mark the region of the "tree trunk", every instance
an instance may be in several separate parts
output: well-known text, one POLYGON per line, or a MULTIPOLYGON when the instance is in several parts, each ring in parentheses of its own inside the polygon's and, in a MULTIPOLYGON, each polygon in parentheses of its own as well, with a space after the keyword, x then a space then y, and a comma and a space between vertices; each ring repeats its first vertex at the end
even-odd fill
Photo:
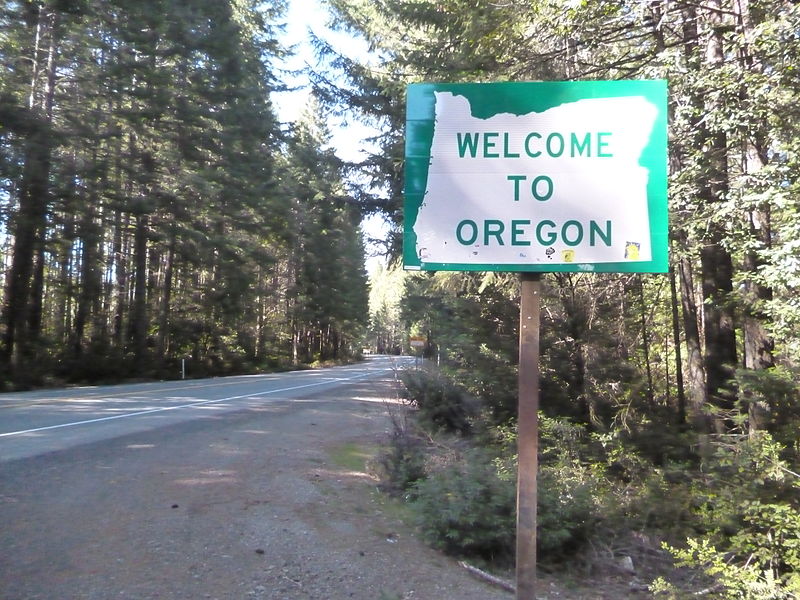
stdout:
POLYGON ((131 320, 131 334, 134 356, 134 366, 138 373, 144 368, 147 349, 147 262, 148 250, 147 246, 149 217, 145 214, 138 214, 136 218, 136 227, 134 237, 134 257, 135 271, 133 305, 131 320))
POLYGON ((67 340, 68 332, 71 328, 72 294, 72 247, 75 230, 75 217, 71 202, 67 200, 64 207, 64 223, 59 244, 60 251, 59 264, 59 279, 56 287, 59 291, 58 303, 56 308, 55 341, 60 344, 64 344, 67 340))
POLYGON ((571 398, 576 401, 580 417, 587 424, 591 426, 595 418, 594 412, 586 392, 586 377, 585 336, 586 320, 585 313, 579 305, 575 292, 575 283, 569 274, 561 274, 556 277, 559 285, 561 299, 565 317, 565 323, 566 335, 573 341, 573 350, 572 354, 573 364, 572 380, 569 384, 571 398))
POLYGON ((648 388, 647 399, 652 407, 655 402, 655 397, 652 370, 650 362, 650 343, 646 316, 647 308, 644 295, 644 282, 643 278, 640 274, 638 277, 638 288, 640 303, 640 309, 642 344, 648 384, 648 388))
POLYGON ((113 333, 116 344, 120 347, 124 346, 126 329, 125 324, 125 317, 127 304, 128 276, 128 236, 125 230, 127 229, 129 217, 123 215, 118 209, 115 213, 115 220, 112 252, 115 269, 115 278, 116 296, 113 323, 113 333))
POLYGON ((56 50, 58 27, 57 13, 39 5, 32 59, 31 89, 28 107, 36 122, 26 144, 23 168, 18 195, 19 207, 11 228, 14 238, 11 269, 8 276, 2 316, 2 320, 6 327, 0 351, 0 361, 11 367, 20 360, 31 360, 31 324, 37 331, 40 320, 36 315, 36 307, 31 301, 31 294, 36 285, 32 282, 36 253, 42 246, 46 228, 52 143, 51 129, 56 73, 56 50), (49 45, 45 60, 46 82, 41 102, 37 102, 40 88, 40 46, 44 37, 49 37, 49 45))
POLYGON ((174 261, 176 246, 176 233, 174 228, 170 228, 170 238, 166 261, 159 319, 159 329, 157 351, 159 359, 163 361, 167 351, 169 336, 169 330, 174 261))
MULTIPOLYGON (((766 369, 775 365, 773 353, 774 349, 774 341, 763 324, 769 319, 763 312, 763 304, 773 299, 773 290, 752 280, 756 275, 765 262, 755 251, 750 251, 745 255, 743 269, 752 276, 744 283, 745 305, 743 324, 744 336, 744 366, 749 369, 766 369)), ((749 214, 749 222, 752 237, 760 239, 767 249, 770 236, 768 215, 763 211, 752 210, 749 214)))
MULTIPOLYGON (((99 205, 98 182, 90 177, 86 177, 88 182, 87 201, 83 209, 83 216, 80 222, 78 235, 82 242, 81 280, 81 289, 78 301, 72 345, 72 351, 75 357, 81 356, 84 348, 84 340, 87 324, 92 322, 96 327, 102 292, 102 278, 100 266, 100 244, 102 231, 97 222, 97 209, 99 205)), ((91 165, 97 164, 99 155, 95 146, 88 158, 91 165)), ((100 127, 96 118, 94 125, 95 131, 100 127)), ((92 331, 92 338, 97 335, 97 331, 92 331)))
POLYGON ((84 341, 86 325, 97 311, 102 291, 102 281, 98 263, 99 230, 95 220, 93 197, 96 194, 90 194, 90 201, 87 206, 85 214, 81 222, 79 236, 82 241, 82 253, 81 288, 75 320, 72 344, 72 351, 75 357, 81 356, 84 348, 84 341))
POLYGON ((32 356, 35 358, 39 354, 39 350, 38 346, 42 328, 43 311, 44 301, 44 278, 46 262, 46 245, 45 241, 46 233, 46 227, 37 236, 35 255, 35 261, 32 280, 30 298, 30 308, 27 327, 32 356))
POLYGON ((681 427, 685 426, 686 422, 686 400, 683 373, 683 366, 681 346, 680 325, 680 320, 675 270, 675 266, 672 263, 669 268, 669 274, 670 294, 673 346, 675 354, 676 389, 677 395, 677 424, 681 427))
MULTIPOLYGON (((46 258, 46 212, 42 223, 36 250, 37 255, 31 291, 31 306, 28 324, 28 332, 30 343, 36 352, 42 326, 44 295, 44 277, 46 258)), ((56 11, 51 11, 47 15, 49 34, 49 40, 46 63, 46 81, 43 102, 44 114, 48 125, 52 124, 57 76, 56 64, 59 29, 58 15, 56 11)), ((49 187, 50 155, 48 149, 47 166, 45 184, 49 187)))
POLYGON ((683 313, 683 321, 687 354, 686 360, 689 386, 688 403, 689 415, 695 429, 701 433, 709 433, 711 423, 704 411, 707 402, 705 382, 705 376, 699 322, 699 314, 696 299, 691 262, 683 256, 678 263, 678 271, 681 290, 681 298, 683 313))
MULTIPOLYGON (((709 223, 701 251, 702 286, 703 292, 706 385, 707 395, 711 402, 725 411, 731 410, 735 407, 736 395, 730 384, 737 361, 734 312, 732 298, 733 265, 731 255, 723 245, 726 235, 724 225, 713 218, 709 223)), ((709 131, 704 121, 698 124, 701 138, 701 147, 706 149, 705 173, 700 185, 700 197, 706 207, 712 207, 726 199, 729 189, 727 133, 723 130, 709 131)), ((723 21, 720 0, 712 0, 708 3, 707 16, 709 32, 706 48, 705 66, 710 70, 717 70, 724 64, 723 31, 723 21)), ((723 109, 712 94, 705 94, 705 113, 715 113, 723 109)), ((724 432, 724 423, 718 419, 715 424, 718 433, 724 432)))
POLYGON ((29 340, 27 327, 31 310, 30 297, 35 255, 45 227, 47 206, 48 186, 47 182, 50 164, 50 155, 49 136, 43 123, 41 129, 33 134, 28 143, 19 195, 19 209, 13 224, 14 241, 12 255, 12 262, 7 285, 3 317, 6 327, 3 343, 3 359, 13 362, 15 356, 26 357, 29 353, 29 340))
POLYGON ((267 297, 267 288, 265 282, 264 270, 262 266, 258 266, 258 271, 257 284, 260 292, 257 299, 257 316, 255 353, 256 359, 263 360, 266 354, 266 313, 267 307, 266 303, 267 297))
MULTIPOLYGON (((770 204, 766 202, 750 209, 746 215, 751 247, 745 255, 743 267, 747 277, 744 283, 743 338, 744 366, 748 369, 766 369, 774 366, 774 341, 764 324, 770 321, 762 306, 773 298, 773 290, 759 281, 759 272, 766 262, 753 245, 755 241, 762 252, 768 251, 772 244, 770 204)), ((768 125, 761 121, 744 144, 741 153, 743 174, 748 175, 758 172, 770 162, 769 150, 768 125)), ((734 6, 735 11, 738 7, 737 24, 745 44, 740 53, 740 63, 743 70, 757 69, 749 49, 749 43, 754 40, 756 27, 748 0, 740 0, 734 6)), ((764 426, 768 408, 764 403, 748 399, 749 427, 751 435, 764 426)), ((747 98, 749 90, 743 83, 739 92, 743 100, 747 98)))

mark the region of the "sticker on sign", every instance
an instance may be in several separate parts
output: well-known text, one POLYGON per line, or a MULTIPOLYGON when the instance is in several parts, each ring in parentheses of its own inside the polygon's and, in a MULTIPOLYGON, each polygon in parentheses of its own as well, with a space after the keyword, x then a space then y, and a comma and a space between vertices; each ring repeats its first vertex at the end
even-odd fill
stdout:
POLYGON ((406 269, 442 270, 663 272, 667 267, 666 153, 666 81, 615 81, 611 82, 545 82, 478 84, 414 84, 408 87, 406 159, 404 262, 406 269))

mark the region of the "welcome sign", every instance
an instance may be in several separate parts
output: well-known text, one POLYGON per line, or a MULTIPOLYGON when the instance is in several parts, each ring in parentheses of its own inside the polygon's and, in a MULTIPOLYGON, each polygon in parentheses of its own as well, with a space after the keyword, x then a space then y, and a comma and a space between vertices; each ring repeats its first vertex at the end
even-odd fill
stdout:
POLYGON ((514 82, 479 84, 411 84, 407 91, 404 257, 405 269, 437 270, 663 272, 668 269, 667 246, 666 81, 514 82))

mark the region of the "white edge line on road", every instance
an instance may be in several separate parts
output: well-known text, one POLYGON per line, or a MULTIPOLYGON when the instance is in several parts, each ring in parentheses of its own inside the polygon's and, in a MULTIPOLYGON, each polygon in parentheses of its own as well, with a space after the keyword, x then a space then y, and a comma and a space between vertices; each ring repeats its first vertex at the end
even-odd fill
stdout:
MULTIPOLYGON (((110 416, 37 428, 4 433, 0 433, 0 438, 75 426, 114 420, 186 408, 264 395, 269 395, 298 389, 330 384, 332 380, 326 379, 325 381, 317 382, 274 390, 264 391, 248 394, 217 399, 200 401, 176 406, 165 407, 136 412, 110 416)), ((338 378, 333 381, 350 381, 377 374, 373 371, 364 374, 343 378, 338 378)), ((390 371, 393 369, 381 369, 381 373, 390 371)))

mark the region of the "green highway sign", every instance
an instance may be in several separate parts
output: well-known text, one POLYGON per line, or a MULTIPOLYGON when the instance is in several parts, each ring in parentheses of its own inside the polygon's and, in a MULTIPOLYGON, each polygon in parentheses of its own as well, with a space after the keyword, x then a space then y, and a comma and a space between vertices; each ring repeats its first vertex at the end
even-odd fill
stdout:
POLYGON ((535 272, 574 271, 609 272, 664 272, 668 269, 667 174, 667 83, 662 80, 630 81, 521 82, 446 84, 425 83, 408 85, 405 166, 404 268, 411 270, 457 270, 535 272))

